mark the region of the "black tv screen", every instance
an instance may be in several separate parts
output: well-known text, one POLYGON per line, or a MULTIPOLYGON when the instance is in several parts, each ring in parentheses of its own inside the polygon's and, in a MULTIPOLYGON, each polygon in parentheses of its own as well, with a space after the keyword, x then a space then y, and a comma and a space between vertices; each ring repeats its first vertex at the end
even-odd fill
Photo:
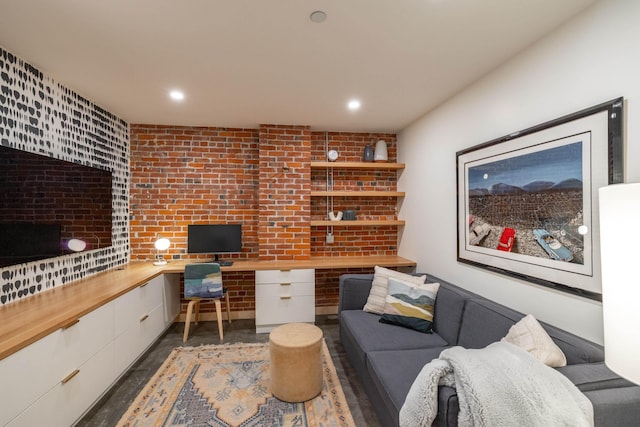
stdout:
POLYGON ((242 251, 242 237, 241 224, 193 224, 188 226, 188 253, 208 253, 212 254, 225 253, 238 253, 242 251))
POLYGON ((112 246, 112 173, 107 170, 62 160, 0 145, 0 228, 3 234, 0 262, 1 267, 72 253, 79 249, 72 249, 66 244, 72 240, 80 240, 85 243, 85 251, 112 246), (9 236, 17 233, 15 238, 9 236))

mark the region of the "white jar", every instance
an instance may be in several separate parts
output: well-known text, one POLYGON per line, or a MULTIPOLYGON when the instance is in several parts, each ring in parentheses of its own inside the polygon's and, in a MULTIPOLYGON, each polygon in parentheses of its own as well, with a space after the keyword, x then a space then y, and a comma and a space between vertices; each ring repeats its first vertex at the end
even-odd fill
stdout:
POLYGON ((384 162, 388 161, 388 155, 386 142, 383 140, 379 140, 376 144, 374 156, 374 161, 377 162, 384 162))

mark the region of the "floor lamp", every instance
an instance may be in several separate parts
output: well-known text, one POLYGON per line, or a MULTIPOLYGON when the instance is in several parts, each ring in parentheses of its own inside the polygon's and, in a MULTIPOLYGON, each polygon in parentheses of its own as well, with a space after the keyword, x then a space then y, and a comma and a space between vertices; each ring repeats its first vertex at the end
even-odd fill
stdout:
POLYGON ((635 383, 640 384, 640 311, 637 306, 640 300, 640 281, 637 268, 640 239, 640 183, 610 185, 599 189, 600 225, 604 337, 605 362, 608 367, 621 376, 635 383))

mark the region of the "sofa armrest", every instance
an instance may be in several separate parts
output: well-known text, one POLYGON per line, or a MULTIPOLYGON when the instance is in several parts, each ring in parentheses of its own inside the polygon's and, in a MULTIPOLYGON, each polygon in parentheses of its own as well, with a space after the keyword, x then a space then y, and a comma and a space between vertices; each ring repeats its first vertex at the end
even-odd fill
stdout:
POLYGON ((459 403, 456 389, 446 386, 438 386, 438 411, 433 423, 433 427, 449 427, 458 425, 459 403))
POLYGON ((368 298, 373 280, 373 274, 342 274, 339 279, 339 298, 338 313, 344 310, 362 310, 368 298))

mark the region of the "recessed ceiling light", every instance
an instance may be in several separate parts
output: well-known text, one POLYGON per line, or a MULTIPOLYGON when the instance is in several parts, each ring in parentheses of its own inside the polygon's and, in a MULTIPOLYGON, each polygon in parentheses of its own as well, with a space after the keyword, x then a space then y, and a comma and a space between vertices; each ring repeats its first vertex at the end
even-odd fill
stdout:
POLYGON ((327 16, 325 12, 321 11, 315 11, 310 14, 310 20, 315 23, 320 23, 324 21, 325 21, 327 16))
POLYGON ((352 100, 348 102, 348 106, 349 110, 354 111, 359 110, 361 106, 361 104, 359 100, 352 100))
POLYGON ((185 96, 183 92, 178 90, 172 90, 169 94, 170 98, 175 101, 180 101, 184 100, 185 96))

